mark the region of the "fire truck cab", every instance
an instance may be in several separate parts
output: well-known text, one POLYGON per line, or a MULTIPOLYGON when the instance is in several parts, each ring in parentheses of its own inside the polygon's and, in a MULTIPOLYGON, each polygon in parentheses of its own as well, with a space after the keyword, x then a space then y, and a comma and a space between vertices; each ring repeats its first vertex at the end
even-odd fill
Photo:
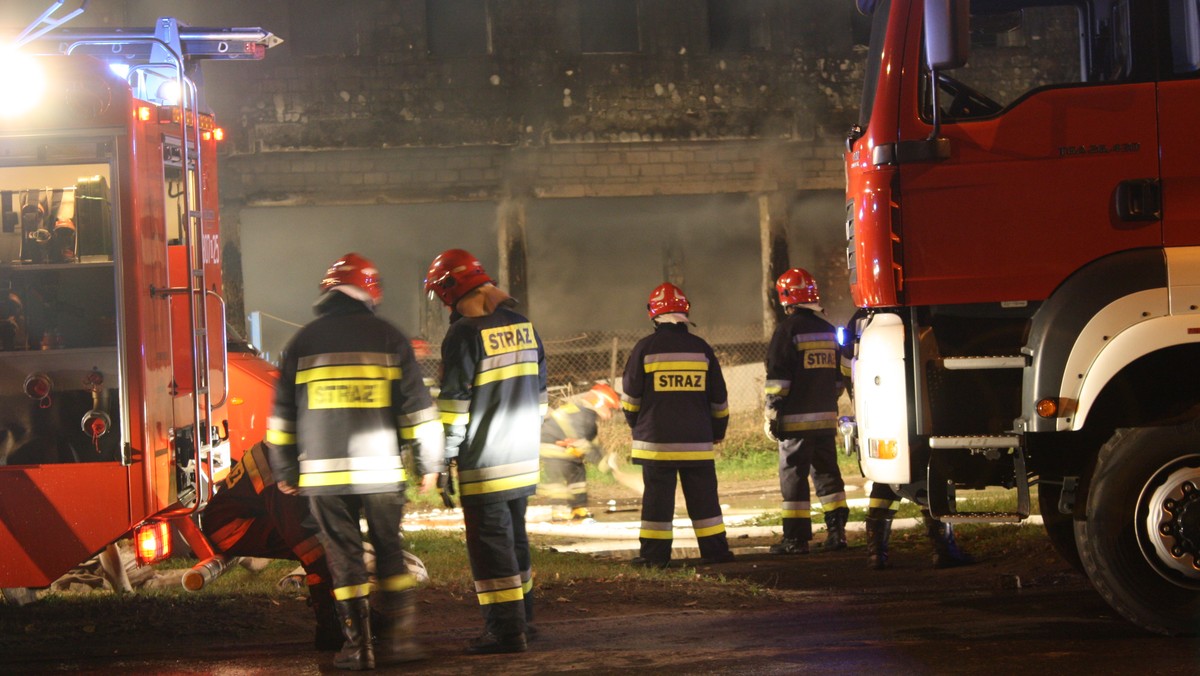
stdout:
MULTIPOLYGON (((0 51, 0 250, 0 587, 41 587, 137 528, 174 521, 186 536, 197 533, 190 516, 202 508, 233 459, 262 435, 239 428, 230 394, 217 201, 216 148, 222 133, 203 103, 198 63, 212 59, 258 59, 279 39, 258 28, 190 28, 169 17, 146 29, 72 29, 61 26, 83 9, 60 18, 58 1, 17 39, 15 48, 0 51)), ((161 554, 162 526, 145 557, 161 554)))
POLYGON ((1200 630, 1200 289, 1200 157, 1191 152, 1195 111, 1200 109, 1200 2, 1190 0, 858 0, 873 23, 859 120, 847 136, 847 261, 858 314, 851 331, 855 352, 855 433, 865 475, 891 485, 948 521, 1018 521, 1029 515, 1034 484, 1047 531, 1059 552, 1087 573, 1096 589, 1125 617, 1149 630, 1174 634, 1200 630), (1012 510, 982 513, 959 508, 962 491, 998 486, 1014 490, 1012 510))

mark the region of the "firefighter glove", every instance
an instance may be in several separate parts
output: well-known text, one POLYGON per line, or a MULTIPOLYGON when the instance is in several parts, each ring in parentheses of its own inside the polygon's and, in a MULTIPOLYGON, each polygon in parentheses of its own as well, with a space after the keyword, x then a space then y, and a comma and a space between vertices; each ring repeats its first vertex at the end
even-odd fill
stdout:
POLYGON ((453 471, 456 467, 456 460, 452 459, 447 464, 445 471, 439 474, 437 483, 438 491, 446 508, 454 508, 455 504, 452 496, 455 494, 455 487, 453 475, 453 471))
POLYGON ((767 437, 776 443, 780 441, 777 432, 777 410, 768 407, 764 409, 764 432, 767 437))

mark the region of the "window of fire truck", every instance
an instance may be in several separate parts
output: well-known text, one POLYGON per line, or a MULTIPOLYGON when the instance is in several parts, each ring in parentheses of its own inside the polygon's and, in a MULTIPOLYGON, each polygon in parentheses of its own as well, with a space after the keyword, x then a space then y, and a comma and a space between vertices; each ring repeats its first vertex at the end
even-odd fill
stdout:
MULTIPOLYGON (((1038 88, 1102 81, 1109 82, 1128 78, 1131 67, 1129 15, 1124 3, 1096 3, 1102 16, 1097 16, 1086 3, 1052 4, 1031 0, 1025 3, 1003 2, 972 2, 970 57, 964 67, 938 73, 939 100, 944 121, 960 121, 992 117, 1038 88)), ((924 119, 931 119, 930 72, 923 68, 922 107, 924 119)))
POLYGON ((66 163, 0 167, 0 465, 119 460, 120 434, 118 385, 116 272, 113 263, 113 206, 109 189, 110 165, 97 163, 66 163))
MULTIPOLYGON (((891 0, 881 0, 874 8, 872 15, 871 32, 864 75, 864 83, 863 96, 860 108, 858 124, 859 128, 864 129, 868 127, 880 75, 889 14, 891 9, 891 0)), ((874 3, 860 1, 859 7, 865 9, 874 3)))

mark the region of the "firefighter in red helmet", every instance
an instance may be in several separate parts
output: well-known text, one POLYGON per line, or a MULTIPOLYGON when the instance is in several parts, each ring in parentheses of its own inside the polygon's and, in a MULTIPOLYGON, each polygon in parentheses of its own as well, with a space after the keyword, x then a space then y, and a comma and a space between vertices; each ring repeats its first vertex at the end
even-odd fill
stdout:
POLYGON ((835 435, 838 423, 838 400, 843 387, 842 375, 843 363, 837 344, 835 328, 824 318, 816 281, 807 271, 793 267, 781 275, 774 286, 786 316, 776 328, 769 344, 766 361, 765 401, 766 433, 779 447, 779 473, 782 498, 782 541, 770 547, 771 554, 807 554, 812 533, 809 476, 811 468, 815 488, 824 511, 827 534, 823 549, 834 550, 846 548, 845 528, 849 513, 843 480, 837 462, 835 435))
POLYGON ((451 323, 442 345, 442 375, 437 404, 446 433, 446 457, 457 466, 468 553, 477 595, 485 620, 485 632, 467 645, 468 654, 510 653, 524 651, 532 635, 533 605, 532 569, 525 517, 528 497, 535 493, 539 477, 540 430, 547 405, 545 356, 542 343, 530 321, 512 308, 516 301, 497 287, 476 258, 467 251, 453 248, 434 258, 424 282, 425 290, 451 309, 451 323))
POLYGON ((352 252, 335 261, 319 284, 321 294, 313 307, 318 317, 298 331, 284 350, 266 439, 272 468, 280 491, 307 496, 333 580, 335 604, 346 642, 333 660, 337 668, 361 670, 425 657, 414 638, 416 579, 406 567, 400 532, 406 479, 401 459, 401 440, 412 442, 423 493, 434 487, 443 468, 444 442, 438 416, 406 335, 374 313, 383 296, 379 270, 368 260, 352 252), (374 648, 369 597, 371 586, 364 561, 360 517, 365 519, 376 557, 376 577, 382 603, 378 647, 374 648))
POLYGON ((587 506, 588 501, 585 460, 597 466, 603 471, 608 468, 603 447, 597 442, 600 421, 610 420, 614 411, 620 408, 619 394, 606 383, 597 383, 589 391, 567 398, 547 416, 542 426, 541 437, 541 455, 547 479, 542 485, 542 492, 552 500, 566 504, 571 510, 570 519, 574 522, 590 521, 593 517, 587 506))
POLYGON ((723 563, 735 558, 729 548, 719 499, 713 448, 724 438, 728 422, 728 406, 726 386, 718 360, 708 342, 688 331, 690 303, 680 288, 666 282, 653 289, 646 308, 656 330, 635 344, 624 370, 622 408, 632 431, 632 462, 642 466, 643 488, 639 556, 633 559, 635 566, 666 567, 671 559, 676 482, 681 485, 703 563, 723 563))

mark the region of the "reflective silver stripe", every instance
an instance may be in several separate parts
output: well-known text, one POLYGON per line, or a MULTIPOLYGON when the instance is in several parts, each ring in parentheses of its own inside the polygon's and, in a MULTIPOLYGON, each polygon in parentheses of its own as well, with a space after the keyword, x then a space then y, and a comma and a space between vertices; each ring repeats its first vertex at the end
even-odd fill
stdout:
POLYGON ((361 364, 368 365, 393 366, 399 365, 399 360, 393 354, 372 352, 344 352, 342 353, 328 353, 309 356, 298 359, 297 364, 297 370, 304 370, 318 367, 361 364))
POLYGON ((837 411, 831 412, 824 412, 797 414, 792 414, 780 416, 779 421, 785 423, 798 423, 837 420, 837 411))
POLYGON ((438 398, 436 402, 436 407, 440 412, 449 413, 468 413, 470 408, 471 400, 446 399, 438 398))
POLYGON ((729 405, 727 400, 722 402, 713 404, 710 405, 711 411, 715 414, 728 411, 729 405))
POLYGON ((440 419, 439 409, 435 406, 430 407, 414 412, 397 416, 398 424, 403 427, 412 427, 422 423, 440 419))
POLYGON ((642 521, 640 528, 642 530, 665 531, 669 532, 673 530, 673 522, 662 522, 642 521))
POLYGON ((672 362, 683 361, 708 363, 708 357, 703 353, 657 353, 644 356, 644 361, 645 364, 660 362, 672 362))
POLYGON ((813 333, 795 334, 792 339, 794 343, 836 342, 836 334, 827 332, 817 332, 813 333))
POLYGON ((267 425, 268 429, 284 432, 295 432, 295 421, 293 420, 275 416, 271 416, 268 418, 267 425))
POLYGON ((621 398, 622 402, 634 406, 640 406, 641 397, 636 398, 622 393, 621 398))
POLYGON ((477 593, 489 592, 520 587, 522 586, 522 579, 520 575, 516 575, 508 577, 480 580, 475 580, 474 585, 477 593))
POLYGON ((538 472, 540 468, 539 460, 534 460, 489 467, 459 471, 460 482, 474 482, 538 472))
POLYGON ((377 471, 401 468, 401 458, 397 455, 389 455, 385 456, 301 460, 300 466, 301 473, 322 473, 338 471, 377 471))
POLYGON ((782 510, 811 510, 811 503, 808 501, 786 501, 782 503, 782 510))
POLYGON ((497 368, 501 368, 505 366, 510 366, 519 363, 536 363, 538 358, 538 354, 536 350, 521 350, 515 352, 507 353, 484 358, 479 361, 478 371, 482 372, 497 368))
POLYGON ((822 504, 831 504, 846 501, 846 493, 843 491, 837 493, 819 496, 819 499, 822 504))
POLYGON ((701 529, 723 524, 723 516, 712 517, 712 518, 696 520, 692 520, 692 525, 694 529, 701 529))
POLYGON ((713 444, 709 442, 681 443, 656 443, 637 440, 633 440, 631 448, 635 449, 653 451, 705 451, 713 449, 713 444))

